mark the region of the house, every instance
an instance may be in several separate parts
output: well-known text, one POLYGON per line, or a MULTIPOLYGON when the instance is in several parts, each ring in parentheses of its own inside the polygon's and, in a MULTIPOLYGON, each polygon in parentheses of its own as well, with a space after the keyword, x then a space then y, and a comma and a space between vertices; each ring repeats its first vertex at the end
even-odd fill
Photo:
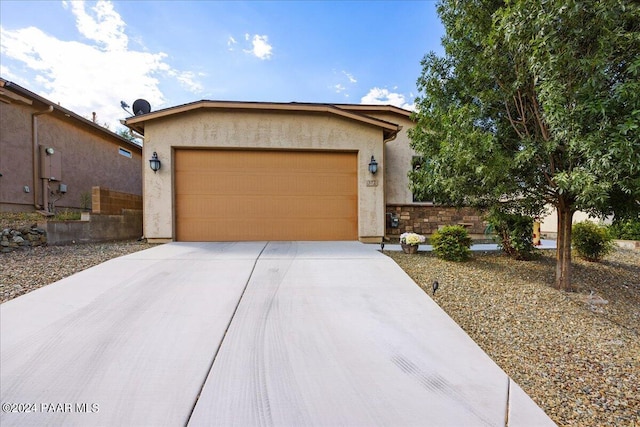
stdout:
POLYGON ((142 147, 12 82, 0 78, 0 211, 11 212, 23 212, 34 211, 49 212, 59 208, 78 209, 89 207, 92 187, 97 186, 111 190, 140 196, 142 192, 142 147))
POLYGON ((483 230, 482 220, 474 213, 414 201, 407 176, 415 156, 409 145, 407 130, 412 127, 411 112, 392 106, 337 104, 211 101, 203 100, 127 118, 125 125, 145 136, 143 158, 158 165, 152 171, 151 162, 143 168, 144 236, 152 242, 177 241, 325 240, 359 240, 365 242, 380 242, 384 236, 396 236, 405 231, 426 232, 445 224, 464 223, 473 231, 483 230))

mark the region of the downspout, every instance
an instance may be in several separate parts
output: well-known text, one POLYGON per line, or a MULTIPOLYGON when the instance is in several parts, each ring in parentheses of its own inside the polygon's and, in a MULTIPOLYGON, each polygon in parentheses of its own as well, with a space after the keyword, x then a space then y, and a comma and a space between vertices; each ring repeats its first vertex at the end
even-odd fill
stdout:
MULTIPOLYGON (((32 159, 33 181, 33 204, 37 211, 40 209, 46 210, 47 206, 42 206, 38 204, 38 173, 39 169, 38 158, 38 132, 37 134, 38 126, 37 117, 40 115, 52 113, 54 109, 53 105, 49 105, 47 109, 33 113, 32 114, 32 159)), ((43 186, 42 191, 44 195, 47 190, 43 180, 43 186)))
POLYGON ((382 238, 381 245, 382 251, 384 248, 384 243, 387 238, 386 233, 386 214, 387 199, 386 170, 386 166, 385 149, 384 144, 391 141, 395 140, 403 127, 398 125, 397 130, 392 132, 387 138, 383 138, 383 156, 382 161, 384 166, 383 171, 383 196, 384 211, 385 210, 383 217, 383 228, 384 230, 382 238))
POLYGON ((402 129, 403 128, 402 126, 398 126, 398 129, 390 134, 388 138, 384 139, 383 138, 383 143, 386 143, 395 140, 398 134, 402 129))

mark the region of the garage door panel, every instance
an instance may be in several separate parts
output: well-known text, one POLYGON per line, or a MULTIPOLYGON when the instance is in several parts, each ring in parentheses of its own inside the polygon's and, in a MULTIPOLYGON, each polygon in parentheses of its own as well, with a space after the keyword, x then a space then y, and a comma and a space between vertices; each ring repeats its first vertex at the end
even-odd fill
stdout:
POLYGON ((175 154, 175 182, 176 236, 178 240, 189 241, 245 240, 357 240, 357 153, 275 151, 177 150, 175 154))
POLYGON ((219 174, 203 173, 184 173, 183 178, 176 183, 176 191, 183 195, 206 195, 210 193, 213 180, 218 188, 215 194, 233 196, 238 194, 249 195, 271 195, 286 194, 308 196, 310 188, 314 188, 314 195, 319 196, 354 195, 350 184, 358 178, 349 174, 317 175, 308 174, 298 175, 293 180, 291 174, 236 174, 220 178, 219 174), (322 186, 316 185, 320 175, 323 181, 322 186))
POLYGON ((319 197, 312 200, 303 197, 285 196, 273 196, 268 204, 260 196, 239 196, 235 195, 226 199, 224 203, 220 203, 217 197, 193 195, 182 198, 189 206, 189 210, 182 212, 180 216, 184 219, 205 217, 218 220, 232 216, 239 220, 248 220, 252 218, 270 218, 287 217, 304 219, 323 218, 342 218, 349 217, 352 212, 357 209, 357 200, 353 198, 341 198, 319 197))
MULTIPOLYGON (((197 230, 192 241, 210 241, 203 236, 212 235, 216 236, 230 234, 234 235, 234 241, 256 241, 256 235, 260 236, 260 240, 281 241, 310 240, 354 240, 350 239, 345 239, 344 235, 350 233, 355 224, 349 221, 328 219, 315 221, 315 227, 309 227, 306 220, 271 220, 263 219, 249 222, 244 224, 235 220, 202 221, 195 221, 189 225, 197 230), (304 238, 300 237, 299 229, 306 229, 304 238)), ((196 232, 185 228, 182 233, 196 232)))
POLYGON ((314 194, 320 196, 353 195, 353 190, 345 185, 345 181, 351 181, 350 177, 323 176, 307 177, 296 177, 294 181, 290 176, 277 177, 259 176, 240 176, 221 180, 215 176, 207 177, 206 175, 199 177, 194 174, 185 175, 186 182, 176 186, 176 191, 183 195, 206 195, 211 194, 211 181, 216 180, 219 187, 215 194, 219 196, 233 196, 238 194, 251 195, 275 196, 285 191, 289 194, 294 195, 309 196, 309 188, 315 187, 318 180, 322 180, 324 184, 315 189, 314 194))
POLYGON ((175 165, 175 172, 191 170, 195 168, 205 170, 218 170, 226 172, 241 170, 273 170, 284 169, 304 172, 311 169, 318 170, 344 170, 354 163, 349 155, 338 159, 335 155, 352 154, 356 153, 293 151, 276 150, 270 151, 226 150, 180 150, 176 152, 184 158, 189 157, 188 162, 175 165), (309 155, 317 154, 325 159, 329 159, 330 163, 319 163, 315 157, 309 155))

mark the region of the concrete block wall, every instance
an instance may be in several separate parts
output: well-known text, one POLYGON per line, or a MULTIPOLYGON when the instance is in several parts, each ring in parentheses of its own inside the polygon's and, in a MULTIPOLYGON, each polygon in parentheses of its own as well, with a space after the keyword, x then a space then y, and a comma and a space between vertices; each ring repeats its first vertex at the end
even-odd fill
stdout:
POLYGON ((424 235, 429 235, 446 225, 461 225, 465 227, 470 234, 479 235, 483 235, 488 222, 483 220, 483 216, 481 212, 471 208, 464 208, 458 209, 453 207, 410 205, 387 205, 386 212, 386 236, 392 238, 398 238, 403 232, 412 232, 424 235), (393 214, 399 218, 399 227, 395 228, 391 227, 391 218, 393 214))
POLYGON ((82 243, 108 241, 129 240, 140 238, 142 235, 142 210, 130 210, 124 209, 120 215, 100 215, 91 214, 86 221, 48 221, 38 225, 42 228, 46 230, 47 242, 50 245, 60 245, 74 243, 82 243))
POLYGON ((123 209, 136 210, 142 211, 142 196, 114 191, 101 187, 92 187, 92 212, 97 214, 116 215, 120 215, 123 209))

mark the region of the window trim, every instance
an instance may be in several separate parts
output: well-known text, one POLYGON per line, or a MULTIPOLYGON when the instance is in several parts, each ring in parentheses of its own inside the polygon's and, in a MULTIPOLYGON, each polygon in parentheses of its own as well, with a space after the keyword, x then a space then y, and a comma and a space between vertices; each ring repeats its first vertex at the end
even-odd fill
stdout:
POLYGON ((132 159, 133 157, 132 152, 122 147, 119 147, 118 152, 121 155, 128 158, 132 159))

